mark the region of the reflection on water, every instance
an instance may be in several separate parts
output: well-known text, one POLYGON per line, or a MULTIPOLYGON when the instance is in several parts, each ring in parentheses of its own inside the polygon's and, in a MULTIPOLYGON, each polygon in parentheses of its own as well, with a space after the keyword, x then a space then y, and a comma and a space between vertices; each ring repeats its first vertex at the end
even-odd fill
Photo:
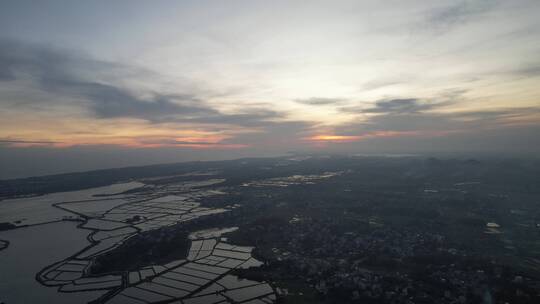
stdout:
POLYGON ((77 191, 53 193, 41 196, 3 200, 0 204, 0 222, 8 222, 20 225, 30 225, 60 220, 65 217, 78 217, 73 214, 52 206, 55 203, 71 201, 77 201, 95 199, 94 195, 100 194, 110 195, 122 192, 143 186, 144 184, 136 182, 129 182, 127 183, 115 184, 107 186, 87 189, 77 191))

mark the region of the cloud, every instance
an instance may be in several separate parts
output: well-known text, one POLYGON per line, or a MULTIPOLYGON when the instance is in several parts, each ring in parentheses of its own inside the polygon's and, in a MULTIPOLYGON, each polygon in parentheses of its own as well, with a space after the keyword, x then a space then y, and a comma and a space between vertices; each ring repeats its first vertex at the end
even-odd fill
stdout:
POLYGON ((414 98, 408 98, 404 99, 399 99, 381 100, 376 102, 374 107, 362 110, 363 113, 367 113, 402 114, 406 114, 417 113, 432 109, 443 105, 446 103, 433 103, 423 102, 418 99, 414 98))
MULTIPOLYGON (((138 69, 100 61, 80 53, 54 49, 46 46, 22 43, 17 40, 0 40, 0 71, 7 76, 0 79, 0 84, 14 85, 16 97, 0 99, 11 107, 27 112, 44 111, 47 117, 57 115, 55 111, 74 107, 82 110, 83 119, 99 125, 101 118, 119 126, 119 133, 114 130, 106 132, 103 141, 100 136, 76 135, 70 129, 52 134, 42 133, 43 138, 33 136, 32 140, 6 143, 7 146, 50 145, 56 147, 82 146, 95 144, 116 145, 131 147, 173 147, 189 149, 223 149, 227 150, 252 147, 262 153, 264 149, 278 150, 291 147, 298 144, 300 137, 315 124, 307 121, 291 121, 284 113, 253 105, 237 111, 225 113, 211 106, 203 99, 189 91, 178 94, 162 94, 154 92, 138 93, 118 84, 123 82, 117 80, 127 74, 126 78, 136 73, 138 69), (142 127, 141 131, 154 129, 160 131, 155 133, 140 132, 127 126, 127 136, 123 132, 123 124, 122 120, 110 121, 124 118, 132 118, 144 121, 131 123, 142 127), (179 132, 185 128, 190 131, 184 137, 178 137, 179 132), (58 138, 66 141, 60 142, 46 141, 47 138, 58 138)), ((75 117, 68 113, 70 119, 75 117)))
POLYGON ((276 124, 273 120, 283 118, 284 114, 274 111, 263 109, 249 109, 242 112, 244 113, 232 114, 207 115, 189 119, 183 120, 187 122, 210 124, 221 124, 236 125, 246 127, 263 127, 276 124))
MULTIPOLYGON (((97 119, 124 118, 133 118, 142 119, 152 123, 162 123, 167 122, 205 124, 223 124, 240 126, 261 127, 269 124, 268 120, 282 118, 283 114, 273 111, 262 109, 247 109, 238 113, 223 113, 213 108, 194 94, 190 93, 168 95, 151 92, 144 97, 138 96, 126 88, 120 86, 111 81, 99 81, 121 70, 134 74, 136 69, 96 60, 79 53, 56 49, 39 45, 22 43, 18 41, 9 39, 1 39, 0 44, 0 82, 29 81, 43 91, 61 96, 61 98, 40 100, 40 103, 67 104, 79 106, 89 111, 97 119)), ((27 104, 29 98, 20 98, 27 104)))
POLYGON ((0 139, 0 144, 20 144, 39 145, 49 145, 58 144, 62 142, 54 141, 34 141, 26 140, 6 139, 0 139))
MULTIPOLYGON (((148 98, 137 97, 128 90, 112 83, 105 83, 97 81, 101 75, 115 72, 109 67, 116 65, 94 60, 80 54, 32 44, 25 44, 17 41, 4 39, 0 41, 0 75, 4 75, 0 80, 7 81, 24 80, 28 78, 43 91, 54 93, 69 98, 73 104, 81 98, 86 101, 79 106, 85 106, 98 118, 106 118, 127 117, 144 119, 152 122, 176 115, 208 115, 217 114, 218 112, 202 104, 200 100, 189 94, 179 95, 165 95, 155 94, 148 98)), ((59 100, 45 100, 41 102, 59 103, 59 100)))
POLYGON ((199 140, 186 140, 171 138, 142 138, 137 140, 137 147, 182 147, 198 149, 218 148, 221 149, 234 149, 245 148, 249 145, 241 144, 230 144, 222 142, 219 138, 215 139, 211 138, 199 138, 199 140))
POLYGON ((430 107, 418 107, 414 106, 401 108, 401 106, 394 107, 386 105, 382 107, 375 107, 376 111, 370 111, 381 115, 368 116, 366 120, 342 125, 335 129, 335 135, 356 136, 368 133, 381 131, 400 132, 416 132, 410 134, 423 135, 443 135, 451 133, 469 132, 472 130, 482 130, 502 128, 519 125, 539 125, 538 120, 540 113, 540 108, 529 107, 525 108, 506 108, 496 109, 489 111, 467 111, 446 113, 430 112, 421 112, 425 109, 430 109, 430 107))
POLYGON ((318 106, 321 105, 332 105, 339 104, 347 100, 343 98, 332 98, 314 97, 310 97, 312 98, 302 99, 295 99, 294 101, 301 104, 318 106))
POLYGON ((280 121, 278 122, 270 122, 263 128, 257 131, 237 135, 229 139, 224 140, 223 143, 232 144, 249 143, 249 144, 253 151, 257 151, 263 153, 267 151, 283 151, 284 148, 289 149, 296 149, 301 148, 304 144, 301 139, 309 135, 315 129, 315 125, 311 122, 307 121, 280 121))
POLYGON ((412 76, 410 75, 406 75, 408 76, 396 77, 386 78, 374 79, 370 81, 369 81, 362 85, 362 89, 367 91, 380 89, 383 88, 396 85, 404 84, 411 80, 412 76))
POLYGON ((512 70, 511 73, 518 76, 523 77, 531 78, 540 76, 540 64, 536 63, 535 64, 531 64, 525 67, 524 67, 517 69, 512 70))
MULTIPOLYGON (((344 112, 360 114, 358 120, 337 126, 333 125, 318 126, 316 122, 291 120, 287 113, 271 110, 260 104, 252 104, 234 112, 224 112, 213 106, 198 94, 189 90, 181 90, 176 94, 136 91, 122 84, 125 71, 132 77, 138 69, 97 60, 83 54, 5 39, 0 41, 0 84, 8 86, 18 82, 17 90, 11 90, 8 94, 33 94, 38 90, 44 92, 44 98, 4 98, 1 102, 17 103, 27 110, 46 111, 53 116, 56 109, 65 105, 80 107, 92 123, 99 126, 100 120, 110 120, 120 126, 124 121, 115 118, 134 118, 139 119, 125 129, 129 135, 121 142, 117 139, 125 134, 104 131, 104 137, 110 140, 101 142, 105 145, 114 145, 116 140, 128 147, 171 147, 221 149, 247 148, 255 154, 270 152, 275 153, 286 150, 304 149, 312 142, 334 142, 338 145, 377 139, 395 140, 399 138, 439 137, 470 132, 470 130, 489 130, 522 124, 528 119, 532 123, 538 123, 538 108, 511 108, 482 111, 452 112, 440 113, 441 108, 463 100, 461 96, 468 91, 459 88, 443 92, 433 99, 419 98, 399 98, 378 100, 370 106, 349 106, 351 99, 316 97, 293 100, 300 104, 315 106, 333 106, 344 112), (176 136, 184 126, 190 126, 183 137, 176 136), (139 127, 148 131, 144 134, 137 134, 139 127), (153 127, 160 132, 152 132, 153 127)), ((99 135, 78 137, 70 130, 58 130, 54 135, 63 133, 67 136, 49 136, 25 138, 11 134, 2 135, 6 138, 16 138, 17 142, 3 142, 7 145, 45 145, 58 146, 65 143, 42 140, 49 138, 68 142, 69 136, 73 136, 72 145, 96 144, 99 135)), ((524 72, 534 75, 537 71, 532 69, 524 72)))
POLYGON ((11 69, 7 63, 3 62, 2 63, 2 58, 0 58, 0 81, 10 81, 15 79, 15 75, 12 73, 11 69))
POLYGON ((361 120, 338 126, 324 134, 318 134, 304 138, 316 146, 321 146, 330 151, 350 153, 351 151, 375 153, 469 153, 493 153, 497 155, 529 155, 540 152, 540 141, 537 135, 540 128, 540 107, 504 108, 482 111, 442 112, 428 111, 408 111, 397 110, 383 106, 384 111, 378 111, 376 115, 363 116, 361 120))
POLYGON ((437 8, 430 11, 427 18, 428 28, 429 29, 437 31, 446 31, 459 24, 463 24, 484 14, 492 10, 497 6, 499 1, 493 0, 477 0, 473 1, 469 0, 463 0, 441 8, 437 8))
POLYGON ((48 90, 82 97, 89 101, 88 108, 94 113, 97 118, 112 118, 123 117, 143 119, 152 122, 160 122, 169 118, 178 116, 209 115, 214 115, 219 113, 215 110, 204 106, 193 105, 194 97, 187 95, 170 96, 156 95, 149 98, 139 98, 130 93, 126 90, 113 85, 82 81, 62 80, 55 79, 53 82, 48 78, 44 84, 48 90))

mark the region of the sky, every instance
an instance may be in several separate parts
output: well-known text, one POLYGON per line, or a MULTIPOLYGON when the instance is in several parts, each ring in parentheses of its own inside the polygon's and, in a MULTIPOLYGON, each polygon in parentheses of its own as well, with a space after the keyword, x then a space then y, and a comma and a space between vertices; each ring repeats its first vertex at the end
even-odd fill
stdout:
POLYGON ((0 179, 104 168, 195 160, 210 160, 281 155, 288 153, 345 153, 350 154, 457 153, 540 154, 540 2, 536 0, 497 1, 493 0, 463 1, 134 1, 16 1, 0 0, 0 179))

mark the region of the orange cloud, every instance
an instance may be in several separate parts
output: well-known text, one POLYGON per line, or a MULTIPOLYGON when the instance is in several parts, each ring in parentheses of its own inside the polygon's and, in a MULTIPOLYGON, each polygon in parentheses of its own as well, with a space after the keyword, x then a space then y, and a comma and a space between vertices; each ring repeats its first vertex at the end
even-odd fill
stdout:
POLYGON ((236 149, 248 147, 248 145, 242 144, 230 144, 223 142, 230 137, 217 135, 199 136, 185 136, 181 137, 167 136, 105 136, 101 138, 93 137, 86 137, 64 138, 60 141, 50 141, 30 139, 10 139, 0 140, 0 143, 13 147, 33 147, 38 146, 58 148, 66 148, 76 146, 82 146, 103 145, 118 146, 134 148, 148 148, 171 147, 180 147, 196 149, 236 149))
POLYGON ((375 131, 367 133, 360 135, 353 135, 349 136, 343 135, 316 135, 309 137, 303 138, 303 140, 316 144, 333 143, 341 143, 356 142, 372 138, 402 137, 403 136, 441 136, 446 135, 452 133, 456 133, 453 131, 375 131))
POLYGON ((352 142, 361 140, 364 137, 360 136, 353 136, 333 135, 317 135, 310 137, 306 138, 302 138, 305 140, 315 142, 352 142))

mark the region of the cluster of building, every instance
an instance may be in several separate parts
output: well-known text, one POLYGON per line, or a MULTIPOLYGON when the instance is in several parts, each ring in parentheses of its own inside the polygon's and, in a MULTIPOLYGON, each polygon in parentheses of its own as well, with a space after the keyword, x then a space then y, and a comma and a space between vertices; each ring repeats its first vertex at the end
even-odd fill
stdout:
POLYGON ((322 174, 304 175, 295 175, 284 177, 279 177, 260 180, 250 182, 242 184, 243 187, 286 187, 296 185, 316 184, 315 182, 333 177, 341 174, 344 172, 326 172, 322 174))
POLYGON ((272 248, 269 261, 270 266, 274 265, 282 271, 295 274, 301 279, 317 290, 323 298, 335 299, 340 297, 344 301, 361 302, 369 299, 386 303, 482 303, 502 294, 508 299, 513 298, 526 299, 538 296, 533 289, 528 290, 525 286, 531 286, 527 279, 488 263, 480 262, 460 250, 447 247, 444 236, 426 231, 401 230, 385 227, 379 227, 368 232, 353 232, 337 233, 328 222, 295 216, 289 223, 278 228, 283 235, 288 235, 287 242, 282 242, 279 247, 272 248))

